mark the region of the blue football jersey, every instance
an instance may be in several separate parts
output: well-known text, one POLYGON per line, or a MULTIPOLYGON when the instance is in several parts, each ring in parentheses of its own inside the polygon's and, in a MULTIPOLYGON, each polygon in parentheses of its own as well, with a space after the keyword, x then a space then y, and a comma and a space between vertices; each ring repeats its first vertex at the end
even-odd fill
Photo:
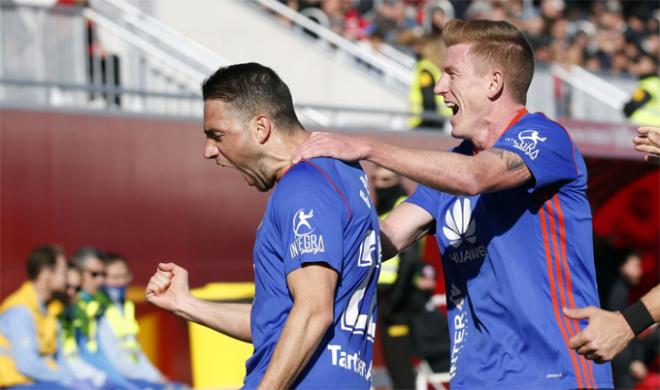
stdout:
MULTIPOLYGON (((563 315, 561 307, 599 306, 593 256, 591 213, 586 193, 587 171, 583 158, 564 128, 540 114, 532 114, 522 110, 493 146, 516 153, 524 160, 534 179, 529 185, 475 196, 457 196, 440 192, 420 185, 408 201, 428 211, 436 219, 436 237, 442 257, 446 284, 451 346, 451 389, 553 389, 613 387, 610 364, 596 364, 579 355, 568 346, 568 340, 587 325, 587 321, 571 320, 563 315)), ((466 140, 452 151, 472 156, 473 145, 466 140)))
POLYGON ((255 297, 251 312, 251 329, 254 348, 253 356, 247 362, 246 388, 255 388, 264 375, 293 304, 286 280, 286 275, 307 263, 323 263, 339 274, 334 301, 334 320, 307 366, 294 383, 296 388, 369 388, 371 383, 372 349, 375 332, 376 288, 380 264, 379 221, 369 194, 366 175, 358 164, 349 164, 330 158, 315 158, 295 165, 282 177, 269 200, 263 220, 258 230, 254 247, 255 297))

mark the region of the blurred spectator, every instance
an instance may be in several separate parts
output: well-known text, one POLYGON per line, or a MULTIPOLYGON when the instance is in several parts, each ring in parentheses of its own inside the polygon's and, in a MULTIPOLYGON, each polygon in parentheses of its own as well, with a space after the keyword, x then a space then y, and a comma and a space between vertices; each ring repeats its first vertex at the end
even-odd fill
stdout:
POLYGON ((402 35, 406 32, 418 26, 414 19, 410 18, 406 13, 406 6, 404 2, 400 0, 384 0, 377 6, 375 15, 372 20, 369 32, 377 30, 383 34, 386 42, 397 45, 399 43, 402 35))
POLYGON ((107 374, 109 382, 118 387, 128 389, 134 389, 139 388, 129 382, 124 376, 115 369, 99 346, 98 328, 100 319, 110 304, 110 300, 100 289, 104 282, 106 274, 101 260, 102 254, 96 249, 92 247, 82 247, 74 254, 72 261, 82 274, 81 290, 76 298, 72 321, 76 344, 82 358, 91 365, 107 374))
POLYGON ((110 362, 116 370, 141 388, 162 388, 168 385, 175 386, 168 381, 149 360, 144 353, 137 339, 139 328, 135 315, 135 304, 126 297, 129 285, 132 280, 132 275, 123 256, 109 253, 104 258, 106 276, 103 290, 110 299, 110 302, 99 322, 99 345, 110 362))
POLYGON ((24 282, 20 288, 5 299, 0 306, 0 383, 0 387, 18 387, 26 389, 65 389, 75 385, 73 377, 64 363, 61 352, 58 347, 57 315, 63 310, 61 302, 53 300, 55 293, 65 291, 66 260, 61 249, 57 246, 45 245, 34 248, 27 258, 27 267, 28 281, 24 282))
POLYGON ((473 19, 506 20, 523 30, 533 46, 538 62, 583 66, 591 71, 626 76, 630 71, 630 65, 643 53, 655 56, 660 52, 660 42, 658 14, 659 1, 576 1, 554 0, 529 1, 517 0, 427 0, 423 1, 387 0, 373 1, 323 0, 311 1, 279 0, 298 10, 316 8, 306 13, 313 19, 352 40, 363 40, 377 30, 384 35, 384 43, 395 46, 405 52, 410 52, 401 38, 412 32, 419 35, 422 31, 432 35, 440 33, 445 23, 452 18, 473 19))
POLYGON ((450 117, 453 112, 445 106, 443 97, 434 93, 434 88, 441 76, 441 68, 444 57, 444 46, 440 36, 426 36, 415 39, 414 45, 417 59, 409 92, 409 108, 411 113, 416 114, 423 114, 411 117, 408 125, 412 128, 421 128, 442 129, 445 123, 445 118, 450 117))
MULTIPOLYGON (((413 348, 410 330, 411 312, 408 304, 413 288, 413 276, 419 260, 416 246, 414 245, 396 256, 382 263, 380 275, 378 281, 377 293, 379 306, 377 315, 386 366, 394 389, 410 389, 415 387, 415 376, 412 364, 413 348)), ((407 195, 400 183, 400 176, 384 168, 376 167, 371 176, 376 198, 376 209, 380 219, 386 218, 392 210, 406 199, 407 195)))
POLYGON ((660 78, 658 75, 658 59, 649 55, 641 55, 631 68, 632 72, 639 77, 638 85, 630 101, 625 104, 623 108, 624 113, 631 121, 637 125, 641 125, 660 126, 660 78))
POLYGON ((435 289, 437 276, 434 268, 429 264, 420 263, 414 281, 415 288, 410 299, 410 305, 412 313, 412 330, 414 350, 417 356, 427 362, 433 373, 439 373, 450 372, 450 348, 449 329, 446 315, 440 310, 433 300, 433 293, 435 289))
POLYGON ((62 346, 62 352, 63 358, 75 379, 82 381, 86 381, 92 384, 94 389, 112 389, 112 385, 108 383, 108 376, 102 371, 89 364, 81 358, 77 345, 75 337, 75 329, 73 321, 75 317, 74 311, 79 307, 75 305, 78 293, 82 290, 82 276, 81 271, 72 264, 69 264, 67 269, 66 278, 66 287, 64 301, 66 306, 64 311, 59 317, 61 331, 60 342, 62 346))
POLYGON ((450 20, 454 18, 454 9, 451 3, 445 0, 434 1, 430 1, 426 9, 425 32, 429 35, 436 36, 441 34, 446 23, 450 20))
MULTIPOLYGON (((639 284, 642 276, 641 258, 639 254, 629 249, 625 249, 619 252, 621 259, 618 259, 619 264, 617 276, 610 290, 607 298, 602 304, 603 308, 610 311, 620 311, 626 308, 629 303, 629 293, 632 288, 639 284)), ((637 382, 645 378, 648 372, 644 357, 644 342, 642 338, 634 340, 612 360, 613 373, 615 388, 619 388, 630 389, 634 388, 637 382)))

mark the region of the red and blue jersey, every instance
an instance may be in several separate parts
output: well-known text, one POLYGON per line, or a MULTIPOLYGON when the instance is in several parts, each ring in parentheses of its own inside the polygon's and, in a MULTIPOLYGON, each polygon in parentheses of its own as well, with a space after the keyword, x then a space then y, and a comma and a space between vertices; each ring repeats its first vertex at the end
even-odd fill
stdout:
POLYGON ((380 264, 379 220, 369 195, 366 175, 358 164, 349 164, 330 158, 315 158, 295 165, 282 177, 268 202, 262 223, 258 229, 254 249, 255 297, 251 312, 251 330, 254 352, 248 362, 244 388, 255 388, 263 377, 293 304, 286 279, 287 274, 309 263, 321 263, 335 270, 339 276, 335 293, 333 323, 322 339, 310 361, 294 383, 294 388, 322 388, 369 389, 371 381, 373 338, 375 333, 376 288, 380 264))
MULTIPOLYGON (((593 256, 591 213, 587 195, 587 170, 582 156, 564 128, 542 115, 522 110, 503 133, 493 147, 517 153, 522 159, 534 178, 529 184, 507 190, 470 196, 459 196, 443 193, 421 185, 407 201, 424 209, 435 217, 437 242, 442 255, 446 286, 451 345, 451 389, 540 389, 613 387, 610 364, 597 364, 579 355, 568 346, 568 340, 587 325, 587 321, 571 320, 563 315, 561 307, 599 306, 593 256)), ((473 145, 465 141, 452 152, 470 155, 474 154, 473 145)))

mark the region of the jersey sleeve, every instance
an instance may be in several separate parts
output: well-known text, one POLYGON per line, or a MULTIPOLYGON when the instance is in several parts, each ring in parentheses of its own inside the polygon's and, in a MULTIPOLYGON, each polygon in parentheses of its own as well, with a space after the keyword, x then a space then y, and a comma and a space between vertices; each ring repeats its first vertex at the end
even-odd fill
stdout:
POLYGON ((550 123, 541 125, 530 124, 523 126, 516 126, 509 130, 497 141, 493 147, 507 150, 518 154, 523 160, 535 180, 530 189, 537 190, 555 184, 575 179, 578 175, 574 154, 574 145, 566 131, 558 125, 550 123))
POLYGON ((284 245, 284 267, 287 274, 299 268, 306 263, 323 263, 341 274, 342 270, 343 248, 343 219, 348 207, 337 189, 330 183, 328 179, 313 168, 307 167, 300 167, 294 172, 290 172, 280 184, 279 193, 275 203, 276 223, 281 236, 281 241, 284 245))
POLYGON ((439 205, 441 195, 438 191, 428 187, 421 184, 418 184, 413 194, 409 198, 405 200, 405 203, 410 203, 419 206, 425 210, 435 218, 439 205))

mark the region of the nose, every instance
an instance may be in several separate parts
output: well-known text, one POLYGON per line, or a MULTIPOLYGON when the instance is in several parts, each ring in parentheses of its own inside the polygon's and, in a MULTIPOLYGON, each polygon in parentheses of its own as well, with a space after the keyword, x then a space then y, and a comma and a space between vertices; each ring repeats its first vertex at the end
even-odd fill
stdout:
POLYGON ((436 84, 433 90, 433 92, 437 95, 442 95, 446 94, 449 90, 449 77, 446 73, 442 73, 440 79, 436 84))
POLYGON ((204 150, 204 158, 208 159, 212 159, 219 155, 219 151, 218 147, 214 144, 213 140, 208 139, 206 142, 204 150))

